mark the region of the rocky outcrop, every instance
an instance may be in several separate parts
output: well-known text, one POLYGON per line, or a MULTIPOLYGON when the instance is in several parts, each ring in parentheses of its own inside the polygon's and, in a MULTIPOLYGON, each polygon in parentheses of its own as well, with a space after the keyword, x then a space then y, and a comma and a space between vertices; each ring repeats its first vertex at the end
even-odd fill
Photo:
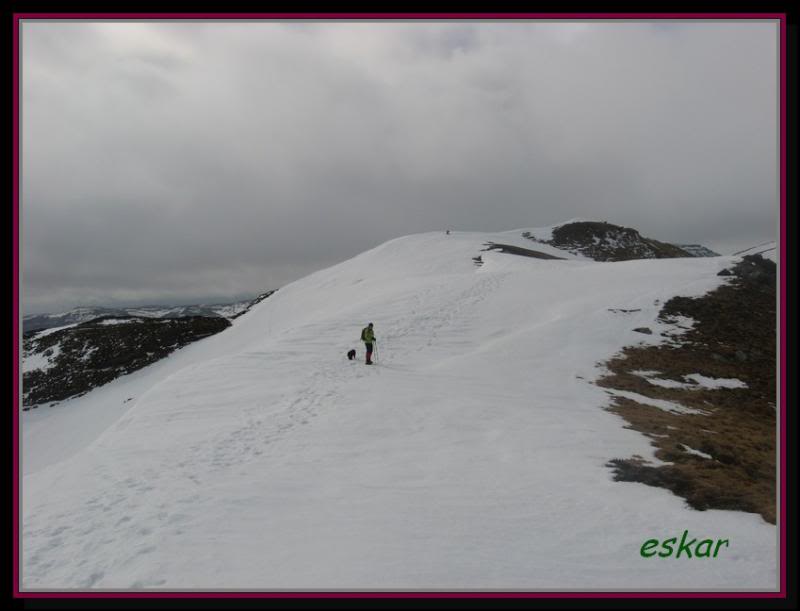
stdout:
POLYGON ((551 245, 577 255, 582 255, 598 261, 620 261, 637 259, 691 257, 696 255, 677 246, 644 237, 634 229, 605 222, 587 221, 577 221, 554 227, 550 240, 538 240, 529 233, 522 234, 532 240, 551 245))

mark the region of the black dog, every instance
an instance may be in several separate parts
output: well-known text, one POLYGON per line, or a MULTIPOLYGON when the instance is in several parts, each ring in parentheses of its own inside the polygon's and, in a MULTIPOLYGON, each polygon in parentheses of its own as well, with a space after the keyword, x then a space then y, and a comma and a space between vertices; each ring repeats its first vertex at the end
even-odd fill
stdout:
POLYGON ((354 349, 352 349, 348 351, 347 356, 349 360, 354 360, 356 357, 356 350, 354 349))

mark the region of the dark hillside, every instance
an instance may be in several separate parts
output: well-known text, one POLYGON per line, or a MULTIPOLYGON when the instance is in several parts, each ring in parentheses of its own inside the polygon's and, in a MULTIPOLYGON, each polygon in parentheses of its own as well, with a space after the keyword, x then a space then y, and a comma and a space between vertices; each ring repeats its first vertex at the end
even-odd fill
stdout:
POLYGON ((36 358, 42 367, 23 373, 23 403, 24 409, 81 395, 116 378, 147 366, 190 343, 222 331, 232 324, 226 319, 219 317, 189 317, 174 319, 163 319, 104 317, 51 333, 31 332, 23 340, 24 356, 29 359, 36 358))

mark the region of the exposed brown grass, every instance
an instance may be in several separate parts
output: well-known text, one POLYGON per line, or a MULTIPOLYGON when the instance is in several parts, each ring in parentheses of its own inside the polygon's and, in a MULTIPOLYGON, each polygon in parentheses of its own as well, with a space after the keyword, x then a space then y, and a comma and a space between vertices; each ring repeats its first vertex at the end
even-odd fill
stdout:
POLYGON ((694 328, 671 343, 659 346, 630 347, 607 363, 609 374, 599 380, 598 385, 611 389, 631 391, 650 398, 667 400, 703 412, 696 414, 674 413, 621 397, 614 397, 610 410, 622 416, 630 428, 640 431, 652 439, 657 459, 673 464, 658 466, 648 464, 639 457, 611 460, 616 479, 664 487, 685 498, 696 509, 732 509, 759 513, 767 522, 776 523, 776 364, 775 265, 758 257, 748 257, 735 268, 732 282, 701 298, 695 299, 679 297, 667 302, 660 315, 664 320, 680 314, 696 320, 694 328), (713 378, 736 378, 746 383, 748 388, 666 388, 652 384, 634 371, 659 371, 659 378, 686 382, 683 376, 694 373, 713 378), (686 447, 711 455, 710 459, 687 452, 686 447))

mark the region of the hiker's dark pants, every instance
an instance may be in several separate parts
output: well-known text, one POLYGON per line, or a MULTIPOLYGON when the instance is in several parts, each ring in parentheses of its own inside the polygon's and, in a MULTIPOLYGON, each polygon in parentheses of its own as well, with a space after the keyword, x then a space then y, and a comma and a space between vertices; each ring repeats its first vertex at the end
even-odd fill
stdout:
POLYGON ((366 353, 366 361, 367 363, 371 362, 371 357, 373 350, 373 344, 371 343, 366 343, 365 341, 366 353))

